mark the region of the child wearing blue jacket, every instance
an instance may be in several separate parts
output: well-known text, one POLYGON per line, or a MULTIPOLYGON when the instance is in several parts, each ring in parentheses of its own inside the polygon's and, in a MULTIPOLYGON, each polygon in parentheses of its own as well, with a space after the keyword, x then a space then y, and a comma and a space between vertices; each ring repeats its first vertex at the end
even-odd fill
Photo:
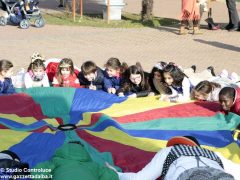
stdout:
POLYGON ((0 60, 0 95, 8 94, 12 94, 15 93, 15 89, 12 83, 11 77, 13 73, 13 65, 10 61, 6 60, 0 60))
POLYGON ((105 75, 104 80, 104 90, 109 93, 112 94, 116 94, 116 92, 119 88, 122 82, 122 75, 127 68, 127 64, 124 62, 122 63, 118 60, 120 59, 114 58, 113 57, 109 59, 105 65, 105 72, 107 72, 103 75, 105 75))

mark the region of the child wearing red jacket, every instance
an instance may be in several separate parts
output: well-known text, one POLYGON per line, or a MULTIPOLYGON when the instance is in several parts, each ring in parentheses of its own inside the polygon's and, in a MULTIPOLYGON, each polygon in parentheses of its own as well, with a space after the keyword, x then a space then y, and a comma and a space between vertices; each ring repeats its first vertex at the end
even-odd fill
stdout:
POLYGON ((70 87, 79 88, 81 87, 78 79, 75 73, 74 72, 74 67, 73 62, 72 60, 68 58, 65 58, 61 60, 58 66, 57 72, 54 78, 53 79, 53 86, 56 87, 70 87))

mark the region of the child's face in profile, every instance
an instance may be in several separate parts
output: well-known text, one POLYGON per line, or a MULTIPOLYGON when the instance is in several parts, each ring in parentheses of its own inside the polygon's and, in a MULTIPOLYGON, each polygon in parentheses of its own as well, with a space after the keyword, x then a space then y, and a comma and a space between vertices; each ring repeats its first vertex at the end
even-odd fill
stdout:
POLYGON ((224 95, 220 95, 219 97, 219 101, 222 106, 222 107, 225 111, 229 111, 232 105, 233 105, 234 99, 224 95))
POLYGON ((194 91, 194 98, 198 100, 206 100, 206 97, 202 94, 200 92, 194 91))
POLYGON ((162 77, 160 73, 161 72, 155 71, 154 74, 154 79, 158 81, 162 81, 162 77))
POLYGON ((6 70, 2 71, 2 73, 0 74, 2 74, 4 78, 10 78, 12 76, 13 72, 13 67, 11 67, 11 68, 5 71, 6 70))
POLYGON ((42 77, 43 76, 45 72, 43 67, 37 67, 39 68, 35 68, 32 70, 34 75, 37 77, 42 77))
POLYGON ((61 68, 61 73, 64 78, 65 78, 69 77, 70 73, 71 72, 69 68, 61 68))
POLYGON ((87 80, 91 82, 92 81, 96 79, 97 75, 97 71, 94 73, 90 73, 86 75, 83 76, 87 79, 87 80))
POLYGON ((114 77, 118 75, 120 71, 118 68, 117 70, 110 67, 108 67, 107 66, 106 71, 109 77, 114 77))
POLYGON ((169 74, 171 73, 165 72, 164 73, 164 79, 167 84, 167 85, 171 86, 174 80, 173 79, 171 75, 169 74))
POLYGON ((130 81, 134 84, 139 85, 141 83, 142 79, 141 74, 131 74, 129 80, 130 78, 130 81))

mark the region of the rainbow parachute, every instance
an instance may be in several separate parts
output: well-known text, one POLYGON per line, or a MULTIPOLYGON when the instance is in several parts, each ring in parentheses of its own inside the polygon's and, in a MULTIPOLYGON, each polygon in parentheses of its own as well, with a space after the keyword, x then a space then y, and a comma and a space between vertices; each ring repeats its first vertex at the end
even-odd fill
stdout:
POLYGON ((35 167, 38 163, 49 160, 54 154, 56 149, 60 147, 65 143, 71 140, 78 140, 82 142, 94 161, 102 164, 106 161, 113 163, 124 171, 130 171, 135 172, 139 170, 149 162, 156 152, 165 147, 167 140, 176 135, 191 135, 197 138, 201 145, 216 152, 220 152, 225 157, 237 163, 240 163, 240 143, 235 141, 232 136, 232 132, 240 122, 240 117, 234 114, 230 114, 226 116, 220 112, 220 108, 217 103, 205 102, 192 102, 181 104, 176 104, 161 102, 155 97, 138 98, 132 99, 122 98, 99 91, 94 91, 86 89, 62 88, 34 88, 26 90, 19 90, 19 94, 0 97, 0 150, 9 149, 18 154, 22 161, 30 163, 30 167, 35 167), (63 131, 58 129, 57 127, 64 124, 74 124, 78 128, 71 130, 63 131))

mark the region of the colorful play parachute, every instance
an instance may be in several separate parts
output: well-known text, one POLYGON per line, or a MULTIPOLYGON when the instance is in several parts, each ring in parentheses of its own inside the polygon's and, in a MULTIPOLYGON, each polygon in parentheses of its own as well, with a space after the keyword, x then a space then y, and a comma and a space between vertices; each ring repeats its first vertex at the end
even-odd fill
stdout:
POLYGON ((125 172, 130 171, 137 172, 149 162, 156 152, 165 147, 167 140, 176 135, 190 135, 196 137, 202 146, 220 153, 227 158, 237 163, 240 163, 240 143, 235 141, 232 136, 232 132, 240 122, 240 117, 231 113, 225 115, 221 113, 219 104, 210 102, 192 102, 181 104, 168 103, 159 101, 157 97, 151 97, 130 99, 115 96, 99 91, 94 91, 86 89, 62 88, 34 88, 30 89, 19 90, 18 94, 0 97, 0 150, 10 149, 17 154, 24 162, 28 162, 31 167, 35 167, 38 163, 49 160, 54 154, 56 149, 65 143, 74 140, 80 141, 89 153, 93 160, 101 164, 106 161, 117 166, 121 170, 125 172), (66 124, 75 125, 75 129, 67 130, 58 126, 66 124))

